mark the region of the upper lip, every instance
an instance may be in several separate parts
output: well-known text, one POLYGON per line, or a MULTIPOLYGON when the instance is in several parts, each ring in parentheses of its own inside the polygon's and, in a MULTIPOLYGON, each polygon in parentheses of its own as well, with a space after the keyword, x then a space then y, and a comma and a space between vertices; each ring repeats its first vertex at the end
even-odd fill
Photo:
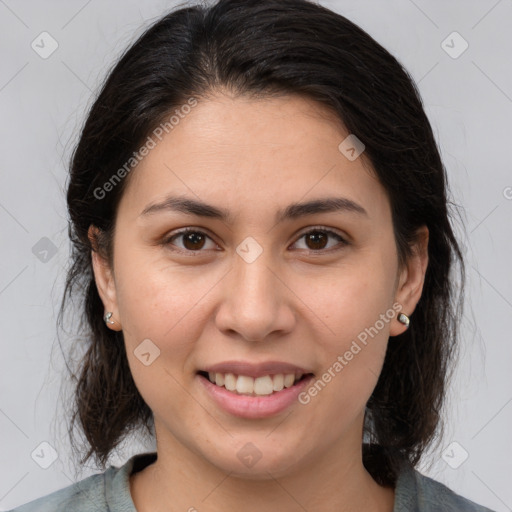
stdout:
POLYGON ((216 373, 231 373, 237 375, 243 375, 255 378, 267 375, 281 374, 306 374, 313 373, 302 367, 289 363, 277 361, 266 361, 258 363, 237 360, 239 361, 227 361, 208 366, 202 369, 202 371, 216 373))

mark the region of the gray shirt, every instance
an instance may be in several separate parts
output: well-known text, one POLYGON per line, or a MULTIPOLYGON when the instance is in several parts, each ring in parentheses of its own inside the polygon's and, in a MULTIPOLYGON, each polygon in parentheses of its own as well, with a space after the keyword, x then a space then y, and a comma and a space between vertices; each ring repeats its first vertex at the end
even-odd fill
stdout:
MULTIPOLYGON (((76 483, 14 509, 11 512, 137 512, 130 494, 129 478, 132 473, 139 471, 156 460, 156 452, 134 455, 122 467, 111 466, 102 473, 92 475, 76 483)), ((413 466, 404 465, 396 480, 395 491, 395 500, 393 512, 444 512, 448 511, 493 512, 492 510, 477 504, 455 493, 443 484, 419 473, 413 466)))

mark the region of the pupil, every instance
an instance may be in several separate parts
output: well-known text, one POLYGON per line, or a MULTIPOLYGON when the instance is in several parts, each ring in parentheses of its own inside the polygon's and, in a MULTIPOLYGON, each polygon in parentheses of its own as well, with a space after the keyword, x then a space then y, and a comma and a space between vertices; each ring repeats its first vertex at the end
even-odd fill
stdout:
POLYGON ((325 242, 326 238, 326 234, 318 231, 309 234, 307 238, 308 238, 308 241, 313 242, 314 245, 320 243, 321 246, 322 247, 315 246, 311 248, 317 249, 321 249, 323 248, 325 244, 321 242, 325 242), (321 238, 320 242, 319 242, 318 238, 321 238))
POLYGON ((190 249, 196 250, 201 248, 202 246, 201 242, 204 242, 204 239, 201 234, 194 232, 192 233, 187 233, 185 236, 185 246, 190 249), (187 243, 191 242, 193 246, 194 244, 195 246, 198 242, 200 245, 200 247, 187 247, 187 243))

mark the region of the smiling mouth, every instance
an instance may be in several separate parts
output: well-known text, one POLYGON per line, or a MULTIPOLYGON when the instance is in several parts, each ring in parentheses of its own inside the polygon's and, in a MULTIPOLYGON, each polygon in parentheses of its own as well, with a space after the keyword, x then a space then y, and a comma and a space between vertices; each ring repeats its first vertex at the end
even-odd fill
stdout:
POLYGON ((224 373, 200 371, 197 374, 217 386, 223 388, 235 394, 249 396, 269 396, 296 385, 302 381, 313 376, 312 372, 304 374, 300 373, 277 374, 267 375, 255 378, 243 375, 237 375, 230 373, 224 373))

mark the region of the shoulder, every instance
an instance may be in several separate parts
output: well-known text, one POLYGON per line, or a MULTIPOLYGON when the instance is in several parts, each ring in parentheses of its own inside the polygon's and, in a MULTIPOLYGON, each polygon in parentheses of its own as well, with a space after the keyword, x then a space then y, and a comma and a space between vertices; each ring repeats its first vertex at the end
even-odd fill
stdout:
POLYGON ((71 510, 75 512, 107 511, 108 510, 105 498, 105 474, 112 469, 110 467, 106 472, 98 474, 92 475, 80 481, 47 495, 15 508, 11 512, 62 512, 71 510))
POLYGON ((120 467, 111 466, 102 473, 95 474, 71 485, 18 507, 8 512, 136 512, 130 493, 130 475, 154 462, 157 456, 156 452, 151 452, 134 455, 120 467))
POLYGON ((440 510, 447 512, 495 512, 490 509, 476 503, 456 493, 442 483, 422 474, 412 466, 407 465, 402 468, 397 480, 394 512, 406 512, 410 511, 419 512, 437 512, 440 510))

